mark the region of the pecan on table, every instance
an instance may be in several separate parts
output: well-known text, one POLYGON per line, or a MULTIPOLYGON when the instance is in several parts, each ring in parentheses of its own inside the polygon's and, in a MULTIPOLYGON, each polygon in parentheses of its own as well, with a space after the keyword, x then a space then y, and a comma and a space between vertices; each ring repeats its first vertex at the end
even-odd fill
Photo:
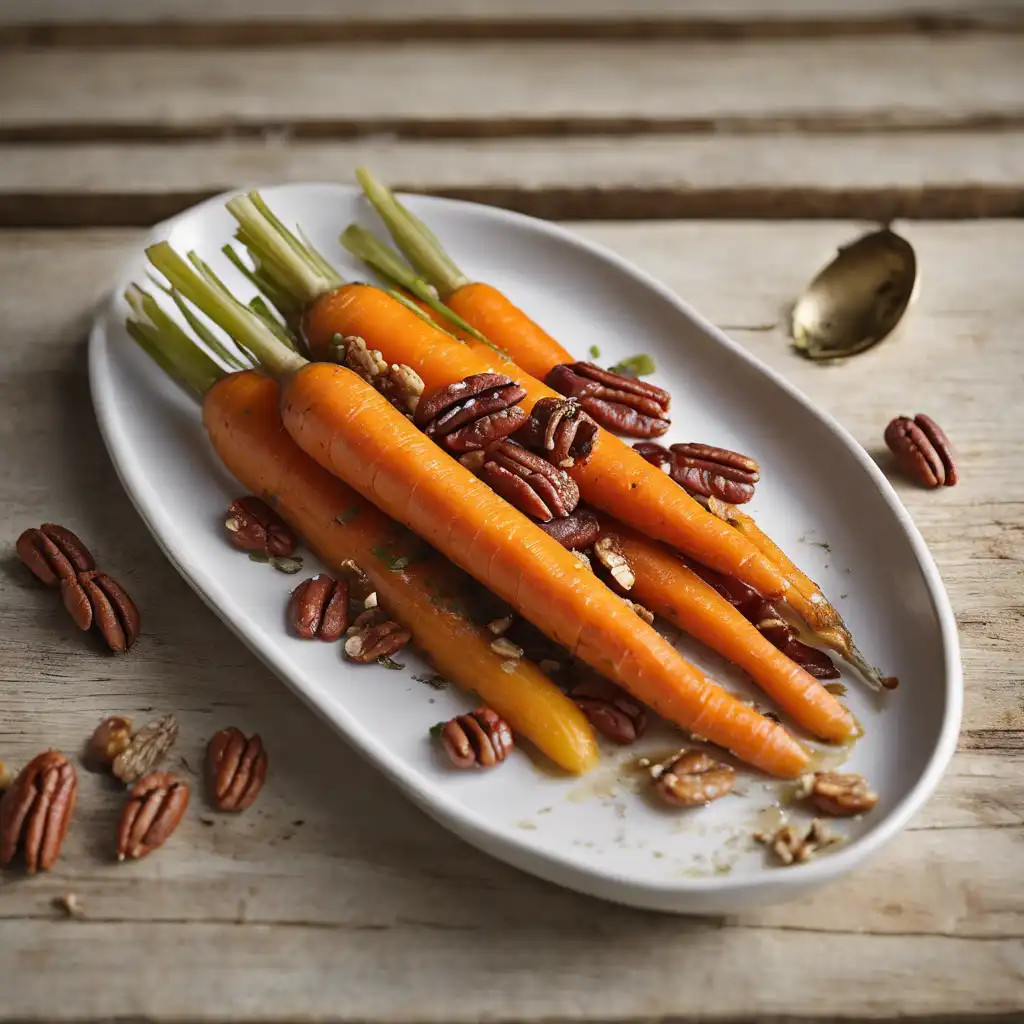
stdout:
POLYGON ((486 459, 481 471, 481 478, 503 497, 520 510, 533 517, 544 522, 571 514, 579 502, 579 488, 569 474, 508 438, 487 446, 486 459))
POLYGON ((180 824, 189 803, 190 789, 185 781, 168 772, 154 772, 137 782, 131 790, 120 820, 117 839, 117 860, 141 859, 164 844, 180 824))
POLYGON ((795 629, 783 620, 771 604, 754 590, 736 578, 718 572, 693 561, 688 561, 690 569, 730 603, 749 621, 778 649, 811 675, 820 680, 838 679, 842 675, 826 653, 799 640, 795 629))
POLYGON ((577 507, 570 515, 539 523, 541 529, 567 549, 585 550, 591 547, 600 537, 600 525, 596 517, 591 511, 577 507))
POLYGON ((292 593, 288 606, 288 620, 293 630, 300 638, 307 639, 315 638, 328 642, 338 641, 348 627, 349 608, 349 588, 346 580, 337 580, 325 574, 319 574, 304 581, 292 593))
POLYGON ((675 806, 690 807, 705 805, 728 794, 733 788, 736 773, 733 768, 710 757, 707 753, 697 750, 684 750, 662 763, 651 768, 656 790, 664 801, 675 806))
POLYGON ((77 773, 65 754, 51 750, 36 756, 19 774, 0 800, 0 868, 10 867, 20 849, 28 874, 38 871, 49 871, 56 863, 73 814, 77 798, 77 773))
POLYGON ((94 626, 113 653, 124 653, 132 647, 138 638, 141 621, 137 607, 122 587, 107 574, 97 570, 90 570, 61 580, 61 595, 63 602, 75 623, 84 631, 94 626))
POLYGON ((115 760, 130 744, 132 733, 132 719, 121 716, 112 716, 101 721, 94 731, 87 748, 88 760, 99 766, 111 766, 115 760))
POLYGON ((481 707, 469 713, 458 716, 433 728, 432 733, 438 736, 445 751, 454 766, 461 769, 474 767, 489 768, 503 762, 514 747, 512 732, 504 720, 488 707, 481 707))
POLYGON ((95 568, 95 561, 89 550, 73 532, 57 524, 45 523, 39 529, 33 528, 23 531, 16 543, 16 552, 21 560, 41 582, 50 587, 58 587, 62 580, 95 568))
POLYGON ((146 775, 164 758, 176 741, 178 734, 178 723, 174 716, 169 714, 149 723, 145 727, 134 734, 128 744, 114 759, 112 765, 113 774, 123 782, 134 782, 146 775))
POLYGON ((259 795, 267 776, 268 758, 259 735, 255 734, 247 739, 242 731, 234 727, 219 730, 210 740, 207 748, 206 773, 211 802, 220 811, 241 812, 253 804, 259 795))
POLYGON ((236 499, 229 508, 225 524, 233 544, 244 551, 261 552, 272 557, 291 556, 297 545, 297 537, 290 527, 267 502, 250 494, 236 499))
POLYGON ((952 447, 946 435, 931 418, 923 414, 919 414, 912 419, 902 416, 893 419, 886 428, 884 436, 885 441, 903 471, 914 480, 926 487, 953 486, 959 481, 952 447))
POLYGON ((800 798, 809 798, 822 813, 836 817, 847 817, 865 813, 875 807, 879 798, 862 775, 855 773, 844 773, 828 771, 819 771, 801 778, 796 795, 800 798))
POLYGON ((647 722, 646 708, 636 701, 619 686, 593 673, 587 673, 582 681, 571 687, 568 694, 584 713, 593 728, 612 742, 622 745, 630 744, 643 735, 647 722))
POLYGON ((526 395, 525 389, 508 377, 501 374, 488 372, 471 375, 462 380, 438 389, 420 399, 414 419, 415 424, 438 443, 452 452, 461 453, 482 448, 519 430, 528 417, 519 404, 526 395))
POLYGON ((598 434, 598 425, 584 410, 580 402, 573 398, 548 398, 541 399, 533 406, 529 418, 516 435, 516 440, 526 447, 539 452, 559 468, 571 468, 577 461, 584 462, 589 458, 598 434))
POLYGON ((555 366, 545 378, 545 384, 566 397, 577 399, 584 410, 601 426, 614 433, 634 437, 647 438, 659 436, 667 431, 670 425, 668 416, 670 397, 668 392, 652 384, 606 370, 593 363, 583 361, 555 366))
POLYGON ((412 635, 398 623, 390 620, 377 621, 384 613, 375 608, 363 613, 349 630, 349 635, 344 644, 344 654, 348 659, 361 663, 370 663, 381 658, 388 658, 409 643, 412 635))
POLYGON ((755 460, 723 448, 690 442, 675 444, 668 448, 654 442, 639 442, 632 447, 649 462, 659 467, 690 494, 705 497, 715 497, 733 504, 740 504, 750 501, 754 494, 754 486, 759 480, 759 466, 755 460))

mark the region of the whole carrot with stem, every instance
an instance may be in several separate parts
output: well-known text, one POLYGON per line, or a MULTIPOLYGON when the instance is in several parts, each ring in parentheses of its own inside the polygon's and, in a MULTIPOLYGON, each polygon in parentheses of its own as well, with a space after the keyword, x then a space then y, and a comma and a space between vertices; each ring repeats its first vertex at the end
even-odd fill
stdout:
MULTIPOLYGON (((480 342, 462 331, 461 324, 468 324, 535 377, 542 379, 557 365, 574 361, 574 357, 498 290, 490 286, 470 282, 449 257, 431 231, 366 170, 361 168, 356 173, 364 192, 415 269, 404 268, 400 258, 359 227, 347 229, 341 240, 353 251, 389 279, 409 289, 420 302, 442 314, 447 308, 454 312, 458 321, 446 324, 472 347, 480 342)), ((677 485, 653 479, 661 472, 656 469, 644 480, 670 518, 665 522, 638 522, 587 494, 590 503, 607 510, 647 535, 660 540, 719 571, 736 577, 770 599, 783 598, 789 607, 805 621, 822 642, 848 660, 876 687, 890 687, 893 681, 871 666, 854 644, 852 635, 835 608, 818 587, 790 561, 747 515, 741 528, 735 519, 724 518, 757 549, 783 584, 772 591, 763 582, 759 585, 741 571, 728 570, 700 555, 672 527, 683 519, 683 509, 696 502, 677 485), (674 503, 665 492, 674 488, 677 492, 674 503)))
POLYGON ((513 662, 491 649, 494 634, 472 621, 469 611, 479 599, 478 587, 441 556, 424 548, 413 536, 300 450, 284 428, 279 409, 280 390, 277 382, 251 369, 228 374, 147 295, 135 287, 126 295, 133 310, 127 329, 160 366, 201 400, 203 420, 213 448, 229 471, 252 493, 273 497, 275 508, 329 568, 342 573, 347 562, 355 562, 366 575, 382 606, 405 627, 436 669, 461 689, 472 691, 564 771, 584 773, 597 763, 598 753, 593 731, 582 712, 536 665, 524 658, 513 662))
MULTIPOLYGON (((732 751, 741 759, 776 776, 791 777, 805 769, 809 755, 786 731, 708 680, 567 551, 418 430, 379 393, 353 372, 330 363, 309 363, 282 344, 262 320, 230 295, 197 259, 192 267, 164 242, 147 249, 150 260, 174 286, 279 379, 281 416, 285 429, 302 450, 368 500, 439 550, 563 647, 670 720, 732 751)), ((295 278, 327 275, 314 261, 277 247, 273 258, 285 263, 295 278)), ((250 234, 261 230, 250 223, 250 234)))

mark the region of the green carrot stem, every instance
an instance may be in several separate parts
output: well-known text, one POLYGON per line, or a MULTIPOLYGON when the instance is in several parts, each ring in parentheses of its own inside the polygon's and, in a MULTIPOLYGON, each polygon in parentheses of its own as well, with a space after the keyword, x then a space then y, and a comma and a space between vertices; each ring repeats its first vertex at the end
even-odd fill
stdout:
POLYGON ((270 376, 281 377, 304 366, 307 361, 283 344, 259 316, 236 299, 197 256, 191 255, 193 266, 184 259, 165 241, 147 248, 147 254, 154 267, 161 272, 171 285, 230 336, 239 345, 252 354, 270 376))
MULTIPOLYGON (((125 291, 125 298, 132 310, 125 326, 132 337, 163 370, 185 388, 200 397, 227 373, 198 343, 161 308, 152 295, 132 283, 125 291)), ((172 297, 177 302, 179 297, 172 292, 172 297)), ((244 365, 238 360, 237 369, 244 365)))
POLYGON ((380 273, 389 283, 414 295, 423 301, 434 311, 474 338, 493 347, 486 337, 439 299, 435 288, 403 261, 399 253, 382 242, 366 228, 356 224, 347 226, 340 239, 342 244, 348 251, 380 273))
POLYGON ((470 282, 451 259, 430 230, 401 204, 390 191, 365 168, 357 168, 356 176, 368 199, 387 227, 394 241, 418 273, 437 289, 442 299, 470 282))

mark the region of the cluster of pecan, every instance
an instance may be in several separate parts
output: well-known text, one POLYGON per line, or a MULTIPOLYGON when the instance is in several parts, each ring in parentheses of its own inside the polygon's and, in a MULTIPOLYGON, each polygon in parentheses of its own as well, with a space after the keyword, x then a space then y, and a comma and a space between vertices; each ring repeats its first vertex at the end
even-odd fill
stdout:
POLYGON ((674 444, 667 448, 655 442, 638 442, 633 448, 646 460, 664 471, 690 494, 704 498, 715 497, 734 505, 749 502, 754 494, 754 486, 759 480, 759 467, 757 462, 743 455, 723 448, 691 442, 674 444))
POLYGON ((98 570, 91 552, 71 530, 56 524, 47 523, 24 531, 17 540, 16 551, 21 560, 44 585, 59 589, 63 603, 77 626, 84 631, 94 627, 110 650, 116 653, 124 653, 132 647, 139 635, 140 619, 137 607, 122 587, 106 573, 98 570))
POLYGON ((661 436, 670 426, 669 416, 670 396, 668 392, 652 384, 602 368, 592 362, 581 361, 555 366, 547 375, 544 382, 561 395, 577 400, 582 408, 596 423, 613 433, 631 437, 646 438, 661 436))
MULTIPOLYGON (((171 749, 178 735, 178 724, 170 714, 133 733, 131 720, 120 715, 107 718, 98 725, 89 742, 86 754, 89 763, 106 768, 131 787, 120 817, 116 840, 116 859, 140 859, 163 845, 178 828, 190 801, 189 783, 171 772, 155 769, 171 749)), ((77 771, 66 755, 53 749, 37 755, 11 780, 0 801, 0 869, 9 867, 19 856, 29 874, 51 870, 57 862, 75 810, 78 793, 77 771)), ((267 757, 258 734, 248 738, 235 727, 219 731, 208 743, 206 769, 210 801, 217 810, 236 812, 251 806, 262 789, 267 773, 267 757)))
POLYGON ((424 383, 415 370, 404 364, 388 364, 380 351, 370 349, 361 337, 336 335, 331 348, 332 361, 339 363, 350 369, 379 391, 400 411, 410 417, 414 415, 424 389, 424 383))
POLYGON ((814 677, 823 680, 838 679, 841 674, 826 653, 799 640, 795 629, 782 619, 773 606, 754 590, 735 578, 719 573, 691 560, 690 568, 731 604, 749 621, 779 650, 814 677))

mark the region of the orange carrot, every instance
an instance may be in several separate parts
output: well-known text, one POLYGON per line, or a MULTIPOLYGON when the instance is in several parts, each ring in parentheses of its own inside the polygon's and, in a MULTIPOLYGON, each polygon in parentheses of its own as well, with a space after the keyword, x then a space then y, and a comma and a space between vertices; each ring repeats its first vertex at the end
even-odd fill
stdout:
POLYGON ((631 530, 600 516, 603 536, 615 537, 635 574, 635 582, 630 595, 651 610, 667 619, 741 668, 799 724, 816 736, 831 741, 849 740, 856 734, 857 728, 852 716, 822 684, 775 647, 742 614, 668 550, 631 530))
MULTIPOLYGON (((769 598, 784 597, 789 584, 751 543, 708 512, 667 476, 610 433, 602 431, 589 459, 570 470, 585 500, 649 536, 656 537, 705 564, 738 578, 769 598)), ((522 405, 528 410, 539 398, 556 396, 552 390, 524 373, 484 344, 476 341, 462 342, 441 331, 378 288, 353 283, 325 293, 308 307, 303 322, 303 334, 314 358, 328 359, 335 335, 359 335, 390 363, 407 364, 418 372, 429 390, 477 373, 498 369, 514 377, 528 393, 522 405)))
MULTIPOLYGON (((262 320, 239 303, 201 266, 198 274, 164 242, 147 249, 151 261, 175 287, 281 379, 281 416, 285 428, 301 449, 394 519, 404 524, 504 600, 556 642, 671 721, 733 751, 741 759, 772 774, 791 778, 807 766, 807 753, 786 731, 705 678, 565 549, 417 429, 373 387, 350 370, 330 363, 309 363, 287 348, 262 320)), ((303 268, 288 260, 293 277, 322 272, 311 256, 303 268)))
POLYGON ((165 370, 191 386, 203 400, 203 420, 213 446, 224 464, 247 490, 267 498, 330 569, 342 573, 346 562, 353 561, 365 572, 382 605, 412 634, 414 643, 429 656, 433 665, 456 685, 473 691, 559 767, 574 773, 586 772, 599 760, 592 729, 580 709, 529 660, 510 661, 492 650, 493 634, 472 622, 467 612, 479 598, 477 585, 301 451, 284 429, 279 409, 279 385, 253 370, 226 375, 160 312, 153 300, 137 289, 128 289, 134 313, 128 329, 165 370), (410 563, 396 571, 406 557, 410 563))

